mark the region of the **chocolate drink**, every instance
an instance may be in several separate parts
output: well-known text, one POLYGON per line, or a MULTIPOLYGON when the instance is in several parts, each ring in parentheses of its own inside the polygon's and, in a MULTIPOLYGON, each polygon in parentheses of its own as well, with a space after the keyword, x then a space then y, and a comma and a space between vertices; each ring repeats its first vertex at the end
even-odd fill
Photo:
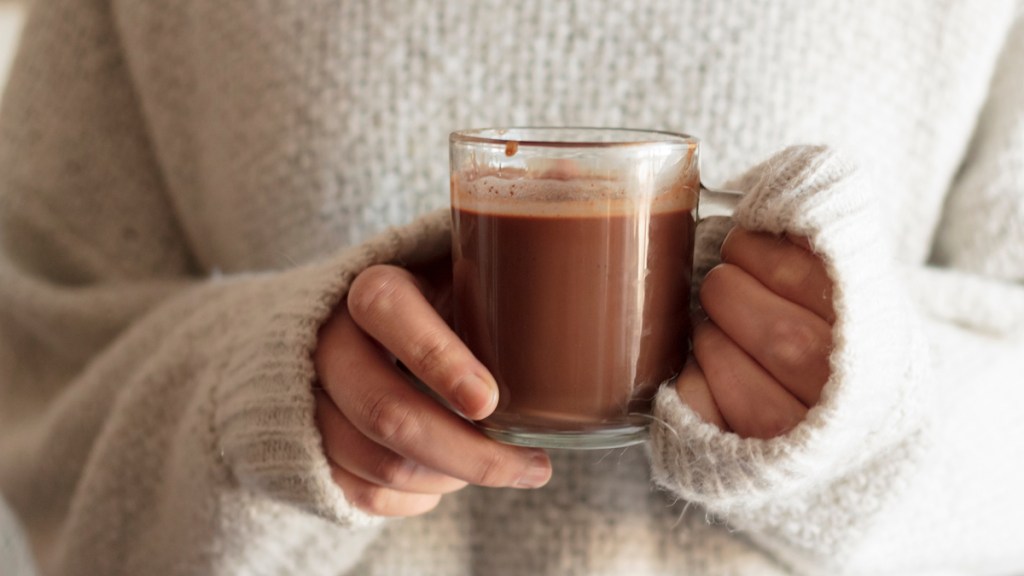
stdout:
MULTIPOLYGON (((515 186, 493 197, 466 195, 453 212, 455 316, 458 333, 495 376, 500 390, 499 407, 487 421, 508 430, 521 426, 536 429, 583 431, 610 421, 624 421, 631 412, 648 413, 650 400, 659 384, 681 371, 688 349, 688 308, 694 222, 692 200, 655 202, 649 216, 626 199, 553 201, 542 194, 516 196, 515 186)), ((546 187, 561 199, 566 188, 608 186, 600 182, 531 181, 534 192, 546 187)), ((692 198, 695 188, 677 196, 692 198)))

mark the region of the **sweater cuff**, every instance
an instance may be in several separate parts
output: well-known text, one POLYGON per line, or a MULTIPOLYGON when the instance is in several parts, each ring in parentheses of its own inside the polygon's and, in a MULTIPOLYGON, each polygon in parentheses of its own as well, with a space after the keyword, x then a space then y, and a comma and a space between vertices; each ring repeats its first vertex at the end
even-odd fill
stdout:
POLYGON ((827 148, 802 146, 786 149, 727 186, 746 191, 733 219, 745 228, 779 234, 787 232, 808 237, 814 250, 821 256, 834 283, 835 320, 829 378, 818 404, 810 409, 804 421, 785 435, 768 440, 744 439, 706 423, 681 402, 673 386, 665 386, 657 396, 650 448, 654 481, 684 498, 727 516, 795 494, 819 493, 826 483, 866 466, 886 450, 905 449, 907 440, 920 426, 920 416, 913 408, 926 352, 891 262, 877 225, 876 205, 850 165, 827 148))
POLYGON ((269 277, 247 298, 252 314, 261 318, 253 323, 250 342, 240 342, 231 358, 222 367, 223 374, 213 393, 215 409, 213 420, 220 458, 232 477, 243 487, 349 526, 367 526, 374 520, 349 504, 340 488, 333 482, 315 421, 312 386, 316 378, 313 358, 319 328, 330 316, 359 272, 374 264, 390 263, 414 266, 444 256, 450 245, 450 214, 443 209, 424 216, 406 227, 393 229, 329 260, 269 277))

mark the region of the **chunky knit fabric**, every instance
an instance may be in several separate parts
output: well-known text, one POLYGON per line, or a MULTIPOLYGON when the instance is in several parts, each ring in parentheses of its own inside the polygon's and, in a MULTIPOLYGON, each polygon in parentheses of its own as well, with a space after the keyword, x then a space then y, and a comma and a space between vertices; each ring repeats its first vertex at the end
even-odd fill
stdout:
MULTIPOLYGON (((428 0, 218 1, 36 0, 0 117, 0 489, 31 535, 41 572, 65 574, 489 574, 703 574, 1004 572, 1022 570, 1024 400, 1024 96, 1024 15, 1011 0, 891 2, 720 1, 432 2, 428 0), (378 261, 411 264, 445 256, 448 244, 446 134, 457 127, 509 125, 621 125, 688 131, 704 137, 706 178, 748 192, 734 219, 748 228, 807 235, 837 284, 832 374, 819 403, 792 432, 770 441, 741 439, 704 423, 667 388, 657 397, 657 424, 645 449, 555 453, 551 485, 535 491, 468 488, 423 517, 385 521, 355 511, 330 479, 313 418, 311 354, 318 329, 357 272, 378 261)), ((724 225, 709 221, 697 260, 702 271, 713 263, 724 225)))

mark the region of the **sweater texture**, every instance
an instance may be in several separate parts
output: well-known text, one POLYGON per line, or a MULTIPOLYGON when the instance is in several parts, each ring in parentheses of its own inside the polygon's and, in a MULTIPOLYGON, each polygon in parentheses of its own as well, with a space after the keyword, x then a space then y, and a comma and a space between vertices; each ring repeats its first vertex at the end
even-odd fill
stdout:
MULTIPOLYGON (((664 0, 612 1, 244 0, 35 0, 0 112, 0 491, 29 533, 40 573, 78 575, 310 575, 873 574, 1000 573, 1023 570, 1024 386, 1024 8, 1013 0, 707 2, 664 0), (643 447, 601 452, 553 452, 554 478, 540 491, 470 488, 444 498, 437 510, 416 518, 383 521, 355 510, 331 479, 313 417, 313 352, 318 330, 359 272, 374 263, 416 264, 447 257, 449 246, 447 135, 453 129, 504 125, 629 126, 694 133, 704 139, 704 180, 746 192, 733 220, 753 230, 806 235, 836 284, 831 371, 820 401, 797 428, 773 440, 743 439, 704 423, 667 387, 658 394, 651 441, 643 447)), ((728 223, 710 218, 701 228, 696 270, 712 267, 728 223)))

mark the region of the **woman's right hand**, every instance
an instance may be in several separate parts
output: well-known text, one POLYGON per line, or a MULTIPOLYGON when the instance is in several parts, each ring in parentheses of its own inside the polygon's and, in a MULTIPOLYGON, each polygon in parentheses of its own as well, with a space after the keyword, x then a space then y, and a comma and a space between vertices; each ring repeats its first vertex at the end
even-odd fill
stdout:
POLYGON ((400 267, 380 265, 366 269, 354 281, 347 297, 321 330, 314 359, 320 385, 316 392, 316 418, 333 478, 353 505, 367 513, 384 516, 412 516, 432 510, 443 496, 471 484, 495 487, 537 488, 544 485, 551 476, 551 463, 545 451, 508 446, 489 439, 470 423, 416 388, 394 360, 400 360, 417 378, 466 417, 477 421, 491 414, 497 403, 497 387, 492 376, 453 332, 441 314, 450 298, 450 273, 441 262, 428 273, 416 276, 400 267))

